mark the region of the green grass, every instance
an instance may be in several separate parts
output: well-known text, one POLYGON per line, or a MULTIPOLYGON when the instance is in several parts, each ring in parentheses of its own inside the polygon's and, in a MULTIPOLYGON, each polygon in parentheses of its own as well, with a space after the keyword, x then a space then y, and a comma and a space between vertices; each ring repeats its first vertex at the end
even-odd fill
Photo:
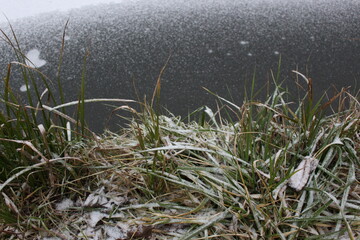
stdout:
POLYGON ((39 235, 57 237, 61 239, 92 239, 86 230, 91 214, 99 210, 104 216, 96 221, 94 229, 102 230, 102 239, 106 239, 106 227, 121 228, 119 223, 129 227, 125 239, 139 239, 147 237, 162 239, 337 239, 344 236, 348 239, 358 239, 360 235, 360 162, 359 158, 360 140, 360 111, 359 94, 351 94, 343 88, 334 98, 325 96, 318 101, 314 100, 311 80, 300 73, 295 73, 308 89, 296 103, 288 102, 289 94, 278 83, 280 76, 274 77, 275 89, 265 102, 256 101, 253 87, 242 105, 238 105, 214 94, 214 99, 218 100, 218 109, 201 108, 187 118, 159 114, 157 103, 161 85, 160 76, 156 84, 154 95, 150 104, 121 99, 85 99, 86 59, 85 55, 79 101, 66 102, 62 92, 60 76, 62 53, 59 60, 57 88, 41 72, 25 65, 25 57, 16 41, 15 45, 4 33, 4 38, 12 46, 18 57, 18 63, 9 64, 4 77, 4 91, 1 95, 0 130, 0 239, 40 239, 39 235), (84 105, 90 102, 106 102, 122 102, 113 112, 121 118, 123 111, 132 115, 128 120, 128 126, 120 129, 118 133, 108 132, 98 136, 86 127, 84 105), (295 170, 299 164, 309 158, 318 160, 318 166, 310 172, 305 186, 297 191, 288 185, 293 175, 302 170, 295 170), (11 87, 11 73, 14 67, 22 72, 23 81, 30 86, 26 101, 21 101, 11 87), (66 114, 67 107, 78 105, 78 114, 74 119, 66 114), (56 208, 64 198, 76 202, 66 209, 56 208), (55 96, 56 88, 60 91, 59 101, 55 96), (134 104, 139 104, 141 111, 135 110, 134 104))

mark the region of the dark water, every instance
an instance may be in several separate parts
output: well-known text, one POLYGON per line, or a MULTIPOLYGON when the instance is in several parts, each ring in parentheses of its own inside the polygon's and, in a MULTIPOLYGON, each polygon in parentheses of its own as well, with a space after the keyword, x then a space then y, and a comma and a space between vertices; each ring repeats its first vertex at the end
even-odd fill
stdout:
MULTIPOLYGON (((163 66, 167 63, 162 79, 161 101, 172 112, 183 115, 203 105, 215 106, 215 98, 202 89, 206 87, 222 96, 232 98, 236 104, 241 104, 246 83, 250 81, 256 71, 256 89, 260 89, 268 82, 272 85, 271 70, 276 73, 281 55, 281 78, 292 93, 297 94, 295 75, 290 70, 298 70, 313 79, 315 91, 321 94, 330 88, 330 93, 345 86, 351 86, 354 91, 359 88, 357 84, 360 73, 360 1, 284 1, 228 1, 191 1, 167 1, 133 2, 104 5, 79 9, 64 13, 51 13, 12 23, 22 48, 25 53, 33 49, 39 50, 41 58, 47 63, 39 69, 55 81, 63 30, 66 20, 70 19, 66 34, 65 48, 61 74, 68 101, 76 100, 79 88, 84 55, 88 49, 86 98, 136 98, 134 83, 141 99, 146 94, 150 100, 157 78, 163 66)), ((90 124, 97 132, 104 127, 104 120, 109 114, 109 108, 96 104, 88 104, 87 108, 90 124)), ((15 59, 9 46, 2 42, 1 47, 0 70, 4 77, 6 70, 6 64, 15 59)), ((22 83, 14 72, 11 85, 16 89, 20 89, 22 83)), ((8 33, 8 29, 4 23, 2 29, 8 33)))

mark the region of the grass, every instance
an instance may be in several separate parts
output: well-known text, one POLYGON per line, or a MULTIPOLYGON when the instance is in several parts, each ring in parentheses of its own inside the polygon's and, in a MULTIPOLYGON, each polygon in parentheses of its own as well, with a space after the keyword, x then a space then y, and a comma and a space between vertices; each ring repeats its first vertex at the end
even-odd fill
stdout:
MULTIPOLYGON (((277 82, 274 90, 264 102, 257 102, 252 91, 241 106, 214 94, 219 104, 217 109, 201 108, 187 118, 159 114, 156 103, 160 93, 160 76, 157 82, 151 103, 137 103, 131 100, 115 99, 85 99, 86 57, 83 70, 81 88, 78 101, 66 103, 60 87, 60 100, 56 101, 54 86, 41 72, 24 64, 25 60, 18 43, 14 44, 4 33, 4 39, 12 46, 18 57, 18 62, 9 64, 4 80, 4 91, 0 97, 3 110, 0 114, 0 192, 0 239, 45 239, 50 236, 60 239, 289 239, 358 239, 360 235, 360 190, 359 186, 360 170, 360 111, 359 94, 350 94, 345 88, 333 97, 324 96, 320 101, 314 101, 311 79, 298 72, 293 73, 308 87, 303 96, 296 104, 287 100, 289 95, 277 82), (131 113, 127 127, 120 129, 118 133, 108 132, 98 136, 87 129, 84 119, 86 102, 111 101, 123 104, 112 112, 122 118, 122 111, 131 113), (22 101, 11 88, 11 73, 14 66, 22 72, 23 80, 30 87, 26 101, 22 101), (78 105, 78 114, 74 119, 66 114, 67 107, 78 105), (300 173, 304 186, 291 184, 300 173), (140 105, 140 111, 135 109, 134 104, 140 105)), ((60 70, 62 55, 60 59, 57 85, 61 87, 60 70)))

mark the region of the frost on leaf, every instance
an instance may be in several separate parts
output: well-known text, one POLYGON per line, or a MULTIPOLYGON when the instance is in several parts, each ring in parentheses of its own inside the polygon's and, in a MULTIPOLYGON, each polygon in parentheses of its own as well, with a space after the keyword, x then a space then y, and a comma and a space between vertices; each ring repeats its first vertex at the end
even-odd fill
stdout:
POLYGON ((302 161, 295 170, 295 174, 293 174, 289 180, 288 185, 296 191, 301 191, 305 186, 310 176, 311 172, 315 170, 318 164, 318 160, 315 158, 308 156, 302 160, 302 161))
POLYGON ((86 199, 83 205, 83 206, 90 207, 101 206, 105 205, 108 201, 106 197, 105 198, 106 194, 104 192, 104 188, 102 187, 89 195, 86 199))

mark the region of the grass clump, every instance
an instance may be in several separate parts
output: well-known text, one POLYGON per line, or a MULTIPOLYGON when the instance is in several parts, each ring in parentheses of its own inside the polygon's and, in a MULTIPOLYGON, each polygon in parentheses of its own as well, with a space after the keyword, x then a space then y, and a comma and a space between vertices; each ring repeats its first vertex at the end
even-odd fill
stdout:
MULTIPOLYGON (((22 163, 25 167, 11 173, 19 176, 2 188, 3 199, 2 216, 4 231, 10 227, 18 234, 22 231, 34 234, 39 232, 64 239, 83 239, 98 234, 105 238, 114 234, 125 239, 155 238, 162 239, 301 239, 305 238, 330 239, 341 237, 355 239, 359 237, 359 187, 360 107, 358 98, 343 90, 337 96, 339 110, 329 115, 323 115, 323 107, 330 104, 312 104, 308 95, 301 100, 295 109, 285 101, 285 92, 278 86, 265 103, 248 100, 240 107, 218 96, 225 104, 214 113, 208 106, 203 109, 206 119, 200 122, 156 114, 150 106, 145 104, 141 113, 126 105, 118 109, 129 111, 134 115, 128 126, 117 133, 108 132, 95 139, 91 138, 69 143, 64 135, 58 134, 64 143, 61 159, 48 156, 45 163, 22 163), (29 183, 32 176, 39 176, 38 185, 29 192, 23 191, 18 182, 29 183), (302 172, 307 167, 296 168, 308 158, 316 159, 316 166, 306 174, 302 172), (289 183, 300 172, 305 185, 298 190, 289 183), (23 204, 36 196, 41 198, 42 205, 23 204), (230 111, 238 117, 230 120, 222 116, 230 111), (56 176, 56 181, 51 184, 51 174, 56 176), (66 201, 70 202, 67 207, 61 207, 66 201), (35 225, 33 221, 41 223, 42 227, 35 225), (80 168, 87 170, 79 175, 80 168), (118 231, 117 235, 108 228, 118 231)), ((38 142, 24 138, 3 141, 2 149, 7 149, 13 144, 18 149, 19 145, 28 152, 41 156, 49 152, 41 133, 38 129, 38 142)), ((12 159, 23 159, 18 150, 12 159)))
POLYGON ((59 239, 281 239, 356 239, 360 237, 360 190, 359 186, 360 106, 358 94, 352 95, 344 89, 326 101, 314 101, 311 80, 296 71, 297 76, 305 80, 308 88, 304 97, 295 104, 287 100, 288 93, 277 84, 273 93, 263 103, 248 98, 241 107, 217 95, 220 108, 213 110, 206 106, 193 113, 201 116, 200 120, 190 116, 185 119, 171 115, 162 115, 153 109, 154 101, 159 94, 160 82, 159 78, 152 103, 142 103, 139 112, 128 104, 135 101, 119 99, 85 99, 84 89, 85 67, 82 76, 82 87, 78 101, 66 103, 62 95, 58 104, 45 76, 25 64, 25 57, 18 50, 19 62, 15 64, 22 71, 24 80, 34 91, 28 91, 28 99, 24 104, 12 90, 10 84, 12 63, 8 68, 4 83, 5 87, 1 99, 3 106, 0 116, 0 192, 0 235, 2 239, 45 239, 50 236, 59 239), (121 129, 118 133, 106 132, 101 136, 97 136, 86 128, 84 117, 86 102, 115 101, 124 103, 113 112, 126 111, 132 114, 127 126, 121 129), (77 117, 73 118, 66 114, 66 107, 79 105, 77 117), (41 92, 38 86, 43 86, 45 91, 41 92), (325 114, 330 109, 331 113, 325 114))

